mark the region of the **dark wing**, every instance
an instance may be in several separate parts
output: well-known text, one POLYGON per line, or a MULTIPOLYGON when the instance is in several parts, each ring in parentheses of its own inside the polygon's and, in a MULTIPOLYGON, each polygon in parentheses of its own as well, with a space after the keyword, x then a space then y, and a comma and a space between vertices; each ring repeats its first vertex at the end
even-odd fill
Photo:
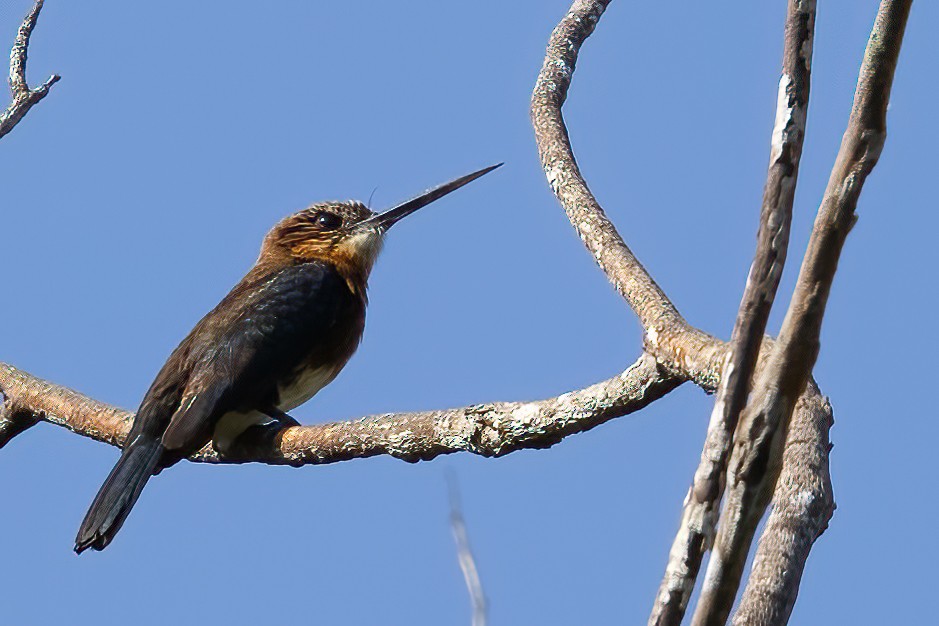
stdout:
POLYGON ((194 332, 194 346, 204 345, 203 349, 194 348, 190 356, 191 372, 179 405, 162 437, 164 448, 185 453, 198 449, 208 441, 217 420, 228 411, 262 410, 276 403, 278 382, 290 377, 319 345, 328 341, 344 317, 355 314, 356 298, 335 269, 323 263, 307 263, 277 270, 235 290, 207 317, 194 332))

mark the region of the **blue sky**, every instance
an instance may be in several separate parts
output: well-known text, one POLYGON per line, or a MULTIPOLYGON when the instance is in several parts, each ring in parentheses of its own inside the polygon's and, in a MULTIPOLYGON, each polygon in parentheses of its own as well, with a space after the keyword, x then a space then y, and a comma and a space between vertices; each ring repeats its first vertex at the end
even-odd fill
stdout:
MULTIPOLYGON (((381 209, 449 178, 501 160, 507 166, 396 227, 372 277, 368 325, 362 347, 338 380, 294 414, 307 423, 378 413, 546 397, 608 378, 636 359, 640 327, 580 245, 540 172, 526 108, 549 34, 568 2, 243 2, 79 3, 48 0, 29 53, 32 84, 57 71, 63 80, 0 145, 3 276, 0 359, 113 404, 134 408, 171 349, 252 265, 265 231, 283 216, 319 199, 369 198, 381 209)), ((4 620, 14 624, 191 623, 206 620, 245 625, 289 618, 318 623, 465 624, 470 611, 447 522, 446 469, 459 476, 468 526, 495 624, 642 623, 648 615, 705 431, 711 400, 688 385, 647 409, 541 451, 525 451, 494 460, 458 455, 412 466, 386 457, 304 469, 179 465, 152 481, 119 537, 107 551, 78 558, 70 551, 74 532, 118 451, 48 425, 39 425, 1 451, 4 620)), ((935 197, 936 3, 914 5, 892 98, 886 149, 862 196, 826 316, 816 377, 834 406, 832 472, 838 511, 810 557, 792 623, 923 623, 934 574, 934 445, 938 435, 933 396, 938 218, 935 197)), ((583 50, 565 114, 587 180, 628 242, 691 322, 722 337, 729 335, 752 252, 773 121, 785 2, 767 3, 613 3, 583 50)), ((777 302, 785 304, 846 122, 860 60, 878 3, 870 0, 820 2, 808 134, 797 193, 790 260, 777 302)), ((0 47, 7 50, 31 0, 0 0, 0 47)))

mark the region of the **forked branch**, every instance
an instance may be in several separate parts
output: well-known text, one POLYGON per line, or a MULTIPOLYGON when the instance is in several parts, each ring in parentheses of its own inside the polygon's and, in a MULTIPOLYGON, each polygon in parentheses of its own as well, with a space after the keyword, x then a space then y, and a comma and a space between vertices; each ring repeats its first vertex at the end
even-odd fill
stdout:
POLYGON ((693 622, 695 626, 724 624, 729 616, 756 527, 771 499, 780 469, 792 412, 809 379, 817 357, 823 316, 844 241, 856 218, 855 209, 864 182, 878 160, 886 138, 886 112, 895 69, 912 0, 883 0, 865 52, 850 118, 815 224, 792 298, 776 346, 755 382, 753 395, 739 422, 727 474, 727 495, 714 548, 693 622))
POLYGON ((8 107, 0 116, 0 137, 4 136, 14 128, 32 107, 47 95, 51 86, 60 80, 60 76, 53 75, 37 88, 33 89, 29 88, 26 77, 26 70, 29 40, 43 6, 44 0, 37 0, 35 4, 20 26, 11 51, 9 81, 13 98, 11 103, 8 107))
POLYGON ((787 253, 794 195, 805 132, 809 94, 815 18, 815 0, 789 0, 785 29, 782 69, 779 83, 768 173, 763 196, 756 249, 730 342, 730 349, 716 397, 701 458, 685 501, 679 530, 670 551, 668 564, 649 621, 650 626, 677 625, 681 623, 705 553, 713 541, 724 484, 724 474, 735 428, 748 396, 769 314, 779 283, 787 253))

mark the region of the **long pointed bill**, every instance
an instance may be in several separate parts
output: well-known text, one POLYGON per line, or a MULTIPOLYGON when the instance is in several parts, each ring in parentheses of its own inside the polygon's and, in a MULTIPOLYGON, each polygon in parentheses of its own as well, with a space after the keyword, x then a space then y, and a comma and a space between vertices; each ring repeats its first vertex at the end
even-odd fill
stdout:
POLYGON ((502 162, 443 184, 428 191, 387 211, 372 217, 359 224, 365 226, 376 226, 384 231, 400 220, 421 208, 435 201, 503 165, 502 162))

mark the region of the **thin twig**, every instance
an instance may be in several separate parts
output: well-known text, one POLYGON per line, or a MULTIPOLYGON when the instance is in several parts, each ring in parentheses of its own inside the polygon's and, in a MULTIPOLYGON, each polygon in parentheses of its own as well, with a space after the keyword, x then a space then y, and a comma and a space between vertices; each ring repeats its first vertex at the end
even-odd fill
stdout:
POLYGON ((488 603, 477 568, 475 556, 471 548, 464 518, 462 512, 462 505, 457 480, 454 474, 448 473, 448 487, 450 507, 450 523, 456 545, 459 563, 470 598, 473 611, 472 626, 486 626, 488 615, 488 603))
POLYGON ((779 474, 790 419, 798 397, 802 394, 817 357, 823 315, 843 244, 856 218, 854 211, 864 182, 878 160, 886 138, 886 111, 905 26, 912 0, 883 0, 864 57, 849 123, 819 211, 793 296, 776 346, 766 367, 757 378, 752 398, 740 420, 727 473, 727 495, 716 540, 699 603, 692 622, 694 626, 724 625, 733 604, 755 529, 769 502, 779 474))
POLYGON ((54 74, 36 89, 30 90, 26 77, 26 70, 29 40, 43 6, 43 0, 37 0, 19 28, 10 56, 10 70, 9 81, 13 98, 11 104, 0 116, 0 138, 9 133, 26 114, 30 108, 44 98, 53 84, 60 80, 60 76, 54 74))
POLYGON ((723 477, 739 415, 745 406, 768 318, 786 259, 794 195, 806 124, 815 18, 815 0, 789 0, 785 27, 784 48, 769 166, 763 197, 756 250, 732 334, 727 362, 724 367, 699 465, 685 500, 680 527, 670 551, 668 563, 648 624, 676 626, 681 623, 705 553, 713 541, 723 489, 723 477))

